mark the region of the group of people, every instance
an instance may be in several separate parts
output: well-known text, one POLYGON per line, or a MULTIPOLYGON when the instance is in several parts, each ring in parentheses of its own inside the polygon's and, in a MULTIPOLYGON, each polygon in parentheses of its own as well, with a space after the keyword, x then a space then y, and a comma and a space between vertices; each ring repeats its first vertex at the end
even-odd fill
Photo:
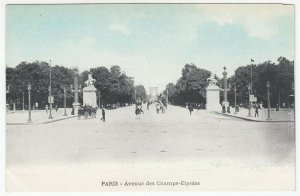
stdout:
MULTIPOLYGON (((165 112, 167 108, 166 104, 163 104, 163 102, 159 100, 152 102, 148 101, 147 104, 147 110, 149 110, 150 105, 154 103, 155 105, 156 111, 158 114, 161 110, 162 113, 166 113, 165 112)), ((138 101, 136 104, 135 110, 135 114, 138 118, 140 114, 144 114, 143 107, 142 108, 143 104, 143 102, 142 101, 138 101)))
MULTIPOLYGON (((45 107, 46 114, 48 114, 49 106, 47 104, 45 107)), ((58 110, 59 109, 57 104, 56 103, 55 108, 54 106, 56 113, 58 110)))

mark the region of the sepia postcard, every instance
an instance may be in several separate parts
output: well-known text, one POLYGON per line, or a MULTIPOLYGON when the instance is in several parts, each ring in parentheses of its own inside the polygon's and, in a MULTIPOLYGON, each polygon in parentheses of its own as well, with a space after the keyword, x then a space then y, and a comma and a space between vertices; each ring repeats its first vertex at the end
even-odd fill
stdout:
POLYGON ((10 192, 157 192, 274 191, 296 191, 295 84, 295 5, 280 3, 251 4, 231 3, 78 3, 20 4, 8 2, 5 6, 5 97, 5 176, 5 191, 10 192))

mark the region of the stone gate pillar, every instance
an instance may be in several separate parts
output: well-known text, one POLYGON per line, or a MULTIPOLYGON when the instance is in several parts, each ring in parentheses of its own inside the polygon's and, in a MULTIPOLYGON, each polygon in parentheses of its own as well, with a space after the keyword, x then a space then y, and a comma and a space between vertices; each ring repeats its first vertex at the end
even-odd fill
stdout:
POLYGON ((219 111, 221 110, 220 99, 220 89, 218 85, 217 87, 217 81, 214 74, 212 74, 208 79, 209 83, 208 87, 206 89, 206 109, 209 111, 219 111))
POLYGON ((96 93, 97 89, 92 85, 90 86, 84 87, 82 91, 83 93, 83 106, 86 105, 92 106, 95 107, 97 106, 97 98, 96 93))
POLYGON ((92 74, 91 73, 88 75, 88 79, 89 80, 85 81, 86 87, 84 87, 82 91, 83 93, 83 106, 86 105, 92 106, 95 107, 97 106, 97 98, 96 94, 97 90, 93 84, 96 80, 92 78, 92 74))

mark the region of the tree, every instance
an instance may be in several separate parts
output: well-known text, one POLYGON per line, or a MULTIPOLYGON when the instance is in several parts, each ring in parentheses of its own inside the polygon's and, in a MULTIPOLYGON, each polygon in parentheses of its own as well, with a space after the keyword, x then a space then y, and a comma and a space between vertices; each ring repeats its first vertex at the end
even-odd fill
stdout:
POLYGON ((139 100, 146 100, 147 98, 145 87, 142 85, 138 85, 136 86, 135 87, 136 95, 136 99, 139 100))
POLYGON ((204 69, 198 68, 193 64, 186 64, 182 70, 182 74, 181 78, 178 79, 176 84, 175 87, 172 83, 167 85, 167 87, 166 87, 169 91, 169 99, 171 103, 178 105, 185 105, 186 102, 198 103, 202 103, 205 102, 205 98, 206 94, 205 90, 207 85, 208 85, 207 79, 210 75, 212 73, 204 69))

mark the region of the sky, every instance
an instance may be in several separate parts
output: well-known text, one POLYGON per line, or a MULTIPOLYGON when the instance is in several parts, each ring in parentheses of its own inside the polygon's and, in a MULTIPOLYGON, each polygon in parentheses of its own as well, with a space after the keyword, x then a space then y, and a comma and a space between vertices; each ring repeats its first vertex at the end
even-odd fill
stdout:
POLYGON ((250 64, 250 59, 254 59, 256 64, 269 60, 276 62, 278 57, 283 56, 293 61, 295 57, 295 35, 294 6, 278 4, 78 4, 74 5, 6 5, 6 34, 5 45, 6 49, 5 58, 6 66, 14 67, 23 61, 31 62, 36 61, 52 61, 52 65, 59 65, 67 67, 78 67, 80 71, 88 70, 93 67, 104 66, 108 68, 113 65, 119 65, 127 75, 134 77, 136 85, 142 84, 146 87, 158 87, 162 91, 169 82, 175 83, 181 75, 182 68, 188 63, 194 63, 197 67, 206 69, 222 77, 223 66, 227 66, 228 76, 232 75, 237 67, 250 64))

